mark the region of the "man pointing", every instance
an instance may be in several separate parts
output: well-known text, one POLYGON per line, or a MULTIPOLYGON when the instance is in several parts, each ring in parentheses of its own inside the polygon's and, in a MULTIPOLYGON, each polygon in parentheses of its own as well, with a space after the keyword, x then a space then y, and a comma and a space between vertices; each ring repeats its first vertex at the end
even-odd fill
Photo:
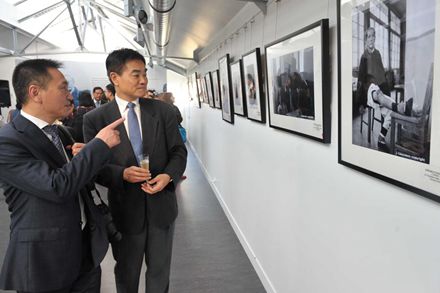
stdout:
POLYGON ((0 186, 3 190, 11 214, 10 239, 0 275, 0 289, 16 290, 20 293, 27 292, 49 292, 53 293, 82 292, 99 292, 101 272, 99 265, 108 248, 108 241, 102 218, 92 201, 85 186, 110 159, 111 154, 110 149, 120 143, 119 133, 115 128, 125 120, 120 118, 104 128, 85 146, 75 145, 70 149, 66 149, 60 138, 55 121, 67 115, 72 111, 73 103, 66 80, 58 68, 62 65, 54 60, 36 59, 22 62, 14 70, 12 81, 18 101, 23 105, 21 113, 8 125, 0 129, 0 186), (70 152, 73 148, 76 156, 72 157, 70 152))

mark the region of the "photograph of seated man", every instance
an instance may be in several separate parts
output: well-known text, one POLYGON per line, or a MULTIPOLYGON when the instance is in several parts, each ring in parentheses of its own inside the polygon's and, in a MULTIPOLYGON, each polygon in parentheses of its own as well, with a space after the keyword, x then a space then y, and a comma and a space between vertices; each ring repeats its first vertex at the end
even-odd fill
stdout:
POLYGON ((401 157, 429 164, 430 153, 431 125, 431 111, 435 33, 435 13, 424 8, 435 4, 435 0, 419 0, 376 1, 370 0, 353 7, 352 16, 352 109, 353 113, 352 130, 352 144, 401 157))

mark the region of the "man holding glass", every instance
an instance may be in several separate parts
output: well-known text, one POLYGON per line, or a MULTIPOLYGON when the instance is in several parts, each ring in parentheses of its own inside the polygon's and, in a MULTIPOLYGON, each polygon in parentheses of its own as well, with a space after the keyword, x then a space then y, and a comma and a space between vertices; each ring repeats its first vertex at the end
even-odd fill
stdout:
POLYGON ((144 257, 147 266, 146 281, 146 293, 161 293, 168 292, 174 222, 177 215, 177 203, 175 193, 175 186, 185 170, 187 151, 178 131, 176 118, 172 108, 159 100, 139 98, 145 95, 148 82, 144 57, 134 50, 128 49, 120 49, 109 54, 106 61, 107 74, 116 91, 115 99, 109 103, 84 115, 84 136, 86 141, 94 137, 95 133, 107 125, 117 117, 126 117, 124 124, 119 126, 121 144, 112 150, 112 160, 100 173, 96 181, 109 188, 109 204, 115 224, 123 236, 120 242, 112 244, 113 254, 116 260, 115 273, 117 293, 137 293, 142 262, 144 257), (149 155, 149 170, 140 167, 142 159, 146 159, 149 155))

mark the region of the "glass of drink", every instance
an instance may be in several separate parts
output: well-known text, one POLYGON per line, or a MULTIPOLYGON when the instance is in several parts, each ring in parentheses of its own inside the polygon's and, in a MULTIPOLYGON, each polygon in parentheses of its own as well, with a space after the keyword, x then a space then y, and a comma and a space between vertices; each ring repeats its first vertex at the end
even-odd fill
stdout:
POLYGON ((148 171, 149 171, 149 155, 145 154, 142 154, 141 156, 140 154, 138 158, 139 160, 140 167, 148 171))

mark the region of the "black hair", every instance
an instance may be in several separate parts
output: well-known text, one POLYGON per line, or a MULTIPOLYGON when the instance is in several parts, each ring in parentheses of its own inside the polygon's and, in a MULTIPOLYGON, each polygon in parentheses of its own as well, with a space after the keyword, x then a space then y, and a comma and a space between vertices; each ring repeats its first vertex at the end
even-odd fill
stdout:
POLYGON ((114 97, 115 95, 115 89, 113 85, 114 84, 109 83, 111 84, 107 84, 106 87, 106 89, 111 92, 114 97))
POLYGON ((79 106, 88 107, 90 107, 94 106, 94 103, 91 95, 89 91, 87 90, 83 91, 81 91, 78 98, 79 106))
POLYGON ((48 59, 33 59, 31 60, 27 60, 17 65, 14 70, 12 78, 12 82, 15 93, 17 99, 17 103, 23 105, 27 103, 28 97, 28 89, 30 85, 37 85, 46 88, 48 83, 51 79, 51 75, 48 71, 49 68, 59 69, 62 65, 60 62, 48 59))
POLYGON ((107 74, 109 79, 111 83, 113 83, 110 77, 110 73, 113 72, 118 73, 116 74, 121 75, 125 65, 128 61, 137 60, 142 61, 146 65, 145 59, 140 53, 134 50, 126 48, 115 50, 108 55, 106 60, 106 64, 107 74))
POLYGON ((93 94, 96 90, 100 90, 102 91, 104 90, 100 87, 98 86, 93 88, 93 94))

